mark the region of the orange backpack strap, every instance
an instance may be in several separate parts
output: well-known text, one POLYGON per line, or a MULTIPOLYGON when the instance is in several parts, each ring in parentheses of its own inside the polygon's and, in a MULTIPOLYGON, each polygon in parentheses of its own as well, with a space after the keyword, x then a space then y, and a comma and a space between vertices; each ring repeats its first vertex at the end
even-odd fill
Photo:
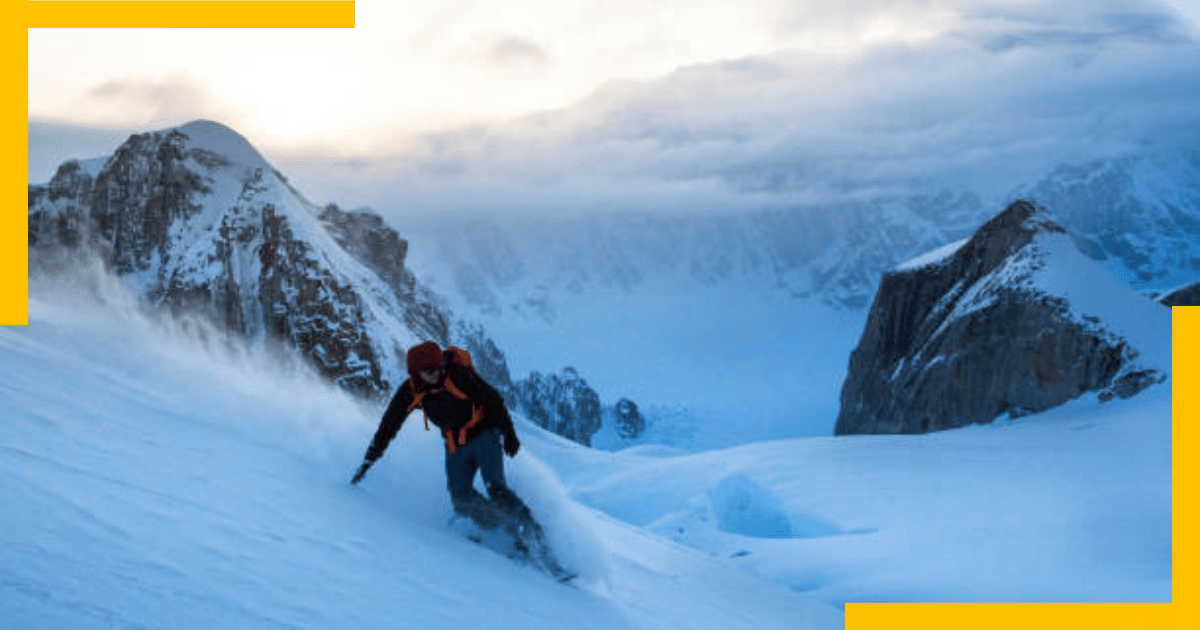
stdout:
MULTIPOLYGON (((448 429, 443 430, 448 450, 452 454, 456 452, 457 447, 465 444, 468 430, 475 427, 484 419, 484 406, 476 404, 472 404, 472 417, 468 422, 458 429, 457 434, 448 429)), ((413 400, 408 409, 409 413, 418 408, 422 408, 422 401, 424 396, 444 391, 461 400, 470 400, 469 396, 456 385, 447 374, 443 380, 443 386, 432 390, 418 391, 414 383, 410 382, 410 387, 413 392, 413 400)), ((425 428, 429 430, 428 416, 425 415, 425 428)))
POLYGON ((469 396, 459 388, 447 374, 443 381, 443 389, 455 397, 461 400, 469 400, 469 396))
MULTIPOLYGON (((472 403, 472 417, 468 422, 458 429, 456 437, 449 429, 443 431, 450 454, 456 453, 457 447, 465 444, 468 430, 475 427, 484 419, 484 406, 472 403)), ((444 381, 445 390, 460 400, 470 400, 467 394, 460 389, 447 375, 444 381)))
POLYGON ((484 416, 484 409, 482 405, 474 405, 473 407, 471 420, 459 428, 456 437, 451 430, 447 429, 443 431, 446 441, 448 450, 452 454, 456 453, 457 447, 465 444, 468 430, 474 427, 480 423, 484 416))
POLYGON ((424 418, 424 422, 426 431, 429 431, 429 425, 428 416, 424 412, 422 405, 423 397, 427 394, 432 392, 426 391, 419 391, 413 381, 409 379, 408 383, 413 395, 413 399, 407 409, 406 415, 418 408, 422 408, 424 418))

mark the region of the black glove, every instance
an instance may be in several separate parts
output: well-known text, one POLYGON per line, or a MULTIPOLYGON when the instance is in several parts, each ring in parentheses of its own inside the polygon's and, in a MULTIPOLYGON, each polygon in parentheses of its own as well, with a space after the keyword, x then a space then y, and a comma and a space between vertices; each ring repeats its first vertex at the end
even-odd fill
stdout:
POLYGON ((350 483, 354 485, 358 484, 363 478, 374 462, 370 460, 364 460, 363 462, 353 477, 350 483))
POLYGON ((520 442, 515 433, 506 433, 503 438, 503 451, 510 457, 514 457, 518 452, 520 448, 520 442))

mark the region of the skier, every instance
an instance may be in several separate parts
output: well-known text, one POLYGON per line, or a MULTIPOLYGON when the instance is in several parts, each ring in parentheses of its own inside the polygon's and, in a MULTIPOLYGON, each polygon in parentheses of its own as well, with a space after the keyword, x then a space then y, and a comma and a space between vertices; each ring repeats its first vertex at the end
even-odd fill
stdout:
POLYGON ((475 371, 465 350, 450 348, 444 351, 435 342, 427 341, 411 348, 407 354, 408 378, 398 389, 384 413, 378 428, 351 483, 356 485, 382 455, 405 421, 410 412, 417 408, 423 409, 427 423, 431 422, 442 431, 446 447, 445 465, 448 489, 455 512, 471 518, 481 529, 489 530, 501 526, 517 540, 518 547, 534 542, 541 546, 542 534, 529 509, 506 483, 502 456, 515 457, 521 446, 502 396, 475 371), (476 472, 481 473, 488 498, 474 488, 476 472))

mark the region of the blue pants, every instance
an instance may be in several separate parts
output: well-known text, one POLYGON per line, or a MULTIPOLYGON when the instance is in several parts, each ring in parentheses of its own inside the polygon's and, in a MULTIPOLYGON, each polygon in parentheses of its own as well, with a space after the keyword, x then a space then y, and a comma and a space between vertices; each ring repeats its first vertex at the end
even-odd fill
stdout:
POLYGON ((532 514, 526 505, 508 488, 505 477, 500 433, 497 428, 485 432, 466 444, 458 447, 454 453, 446 452, 446 471, 448 488, 455 512, 472 518, 481 528, 492 529, 501 525, 516 527, 532 522, 532 514), (484 496, 474 488, 474 479, 477 473, 481 474, 488 497, 484 496))

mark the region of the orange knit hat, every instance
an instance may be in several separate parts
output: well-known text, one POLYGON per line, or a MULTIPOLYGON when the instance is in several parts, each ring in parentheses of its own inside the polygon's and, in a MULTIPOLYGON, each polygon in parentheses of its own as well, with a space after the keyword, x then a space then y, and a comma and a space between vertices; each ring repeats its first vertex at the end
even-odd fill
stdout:
POLYGON ((443 353, 437 343, 432 341, 426 341, 411 348, 407 354, 407 366, 410 376, 414 376, 419 372, 423 370, 432 369, 443 365, 445 361, 443 353))

